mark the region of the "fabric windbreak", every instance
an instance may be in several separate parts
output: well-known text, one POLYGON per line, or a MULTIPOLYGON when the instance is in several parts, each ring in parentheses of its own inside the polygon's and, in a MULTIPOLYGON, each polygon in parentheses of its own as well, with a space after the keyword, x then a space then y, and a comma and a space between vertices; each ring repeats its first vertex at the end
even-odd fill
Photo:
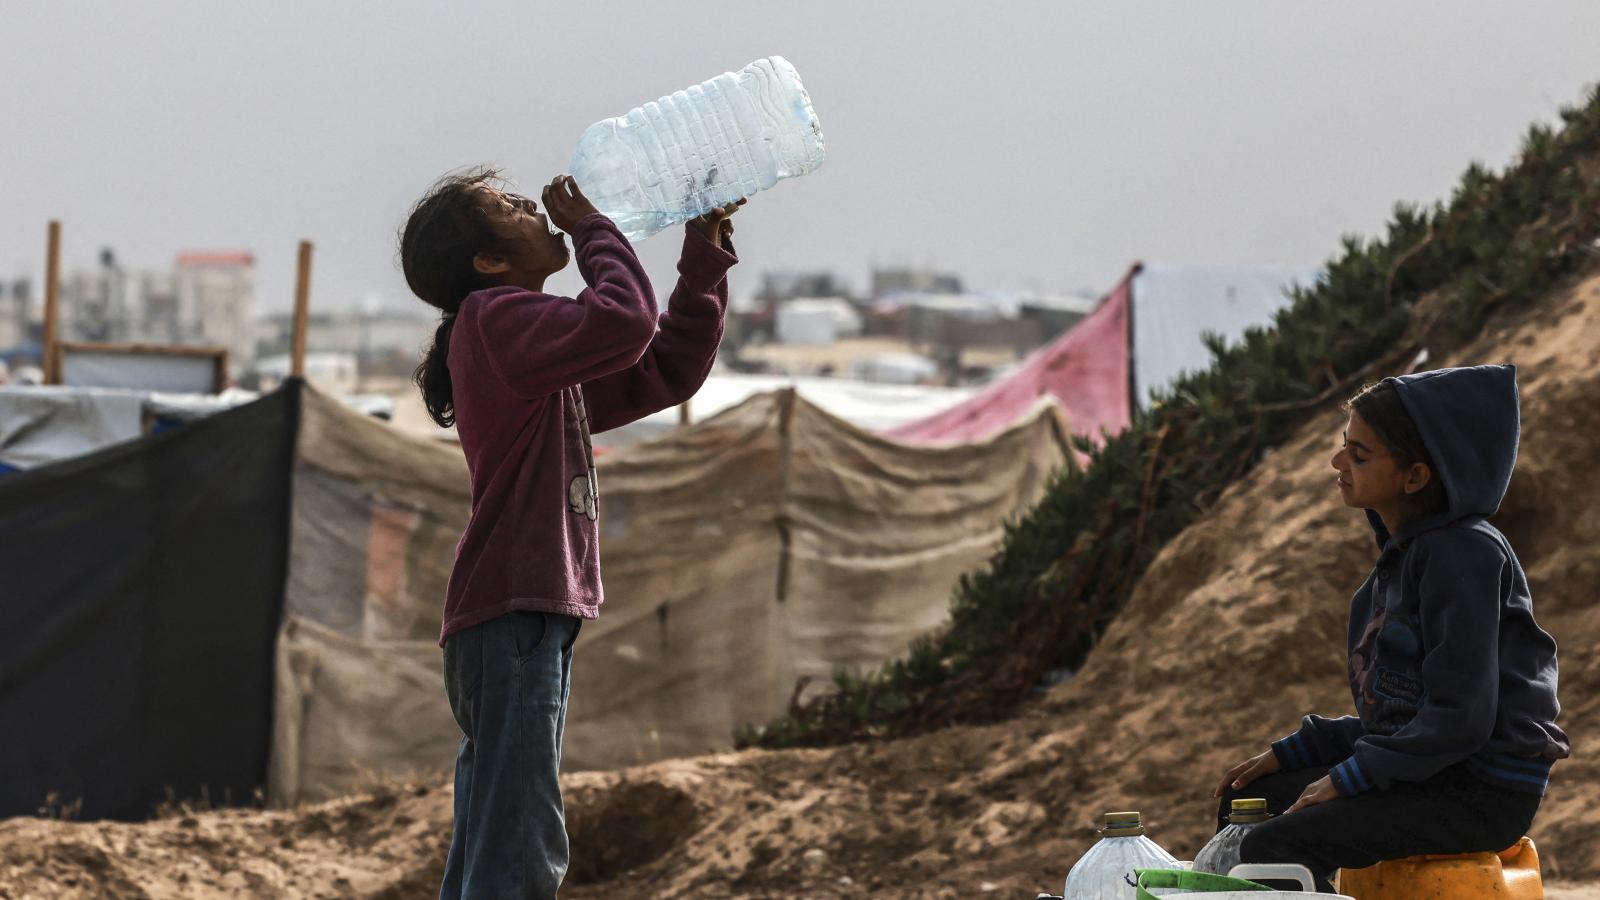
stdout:
POLYGON ((284 589, 290 468, 301 387, 293 381, 277 393, 184 427, 0 479, 0 816, 34 814, 49 804, 81 803, 74 817, 138 820, 166 799, 243 803, 265 787, 273 689, 273 649, 284 589))

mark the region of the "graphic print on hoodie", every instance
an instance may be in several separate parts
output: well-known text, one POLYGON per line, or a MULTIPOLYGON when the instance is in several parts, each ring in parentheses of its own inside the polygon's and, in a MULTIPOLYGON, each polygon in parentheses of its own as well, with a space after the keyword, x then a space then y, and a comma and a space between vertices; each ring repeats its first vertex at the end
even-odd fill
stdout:
POLYGON ((1331 764, 1330 777, 1342 797, 1425 779, 1459 763, 1484 781, 1513 790, 1543 794, 1553 760, 1569 757, 1570 740, 1554 722, 1558 714, 1556 644, 1535 622, 1526 577, 1507 539, 1486 519, 1499 509, 1514 469, 1520 435, 1520 416, 1514 366, 1476 366, 1438 370, 1389 379, 1421 435, 1448 496, 1447 511, 1413 520, 1391 536, 1374 510, 1366 511, 1381 552, 1375 568, 1352 598, 1347 643, 1350 686, 1358 715, 1333 719, 1308 715, 1298 731, 1272 745, 1285 769, 1331 764))

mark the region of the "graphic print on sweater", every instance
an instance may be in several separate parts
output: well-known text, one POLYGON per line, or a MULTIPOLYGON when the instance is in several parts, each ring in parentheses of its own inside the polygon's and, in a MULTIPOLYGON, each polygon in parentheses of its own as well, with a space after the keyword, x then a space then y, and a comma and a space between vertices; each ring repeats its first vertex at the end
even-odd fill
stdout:
POLYGON ((597 477, 586 405, 580 388, 574 387, 564 391, 569 418, 578 423, 577 433, 583 457, 586 463, 586 473, 575 477, 569 484, 568 493, 569 507, 572 512, 586 517, 591 521, 596 521, 598 513, 598 492, 597 477))

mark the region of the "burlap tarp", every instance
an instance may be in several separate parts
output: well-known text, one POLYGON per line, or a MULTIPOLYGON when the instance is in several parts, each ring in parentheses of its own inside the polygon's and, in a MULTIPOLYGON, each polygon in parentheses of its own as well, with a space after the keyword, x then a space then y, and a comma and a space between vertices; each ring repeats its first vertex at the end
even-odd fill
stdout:
MULTIPOLYGON (((984 443, 937 448, 899 446, 828 415, 788 390, 760 395, 689 428, 602 458, 599 468, 605 606, 579 639, 563 761, 568 768, 602 768, 727 747, 738 725, 763 722, 784 711, 798 678, 876 666, 946 619, 951 585, 995 549, 1005 521, 1031 505, 1067 455, 1067 428, 1053 405, 984 443)), ((446 581, 471 498, 459 448, 406 436, 308 389, 298 444, 285 622, 279 637, 271 794, 278 804, 336 795, 359 785, 371 773, 449 769, 457 735, 444 694, 436 641, 446 581)))
POLYGON ((296 617, 286 620, 278 636, 275 677, 274 742, 268 781, 270 799, 276 805, 331 799, 361 786, 363 778, 441 772, 451 767, 461 734, 450 713, 443 692, 442 658, 436 641, 361 641, 304 619, 296 617))
POLYGON ((728 747, 737 726, 764 722, 785 710, 800 676, 826 682, 836 668, 863 671, 903 652, 912 640, 945 622, 954 581, 994 551, 1006 520, 1036 502, 1050 475, 1067 457, 1067 427, 1053 405, 983 443, 928 449, 895 444, 831 416, 787 390, 759 396, 693 427, 611 457, 600 466, 602 565, 607 598, 599 620, 586 625, 578 645, 564 757, 575 768, 606 768, 728 747))
POLYGON ((470 502, 468 471, 458 447, 403 434, 384 422, 363 416, 308 387, 305 393, 293 475, 290 550, 283 623, 278 636, 269 796, 278 805, 323 799, 349 792, 370 776, 450 769, 459 735, 444 694, 438 633, 455 544, 466 524, 470 502))

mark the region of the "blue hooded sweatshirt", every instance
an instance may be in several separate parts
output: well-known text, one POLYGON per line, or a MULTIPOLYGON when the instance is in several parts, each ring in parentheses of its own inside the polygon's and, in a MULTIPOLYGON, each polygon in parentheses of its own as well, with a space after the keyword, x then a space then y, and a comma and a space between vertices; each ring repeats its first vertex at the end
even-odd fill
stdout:
POLYGON ((1308 715, 1299 730, 1271 745, 1282 769, 1329 765, 1333 786, 1345 798, 1401 782, 1420 782, 1457 763, 1493 786, 1543 795, 1553 761, 1570 755, 1570 741, 1554 723, 1558 713, 1556 642, 1535 623, 1525 575, 1506 538, 1486 520, 1498 510, 1515 466, 1520 430, 1518 393, 1513 366, 1479 366, 1431 371, 1389 379, 1423 439, 1448 498, 1447 512, 1416 518, 1391 536, 1374 510, 1366 510, 1381 551, 1375 567, 1352 599, 1348 638, 1350 684, 1358 715, 1333 719, 1308 715))

